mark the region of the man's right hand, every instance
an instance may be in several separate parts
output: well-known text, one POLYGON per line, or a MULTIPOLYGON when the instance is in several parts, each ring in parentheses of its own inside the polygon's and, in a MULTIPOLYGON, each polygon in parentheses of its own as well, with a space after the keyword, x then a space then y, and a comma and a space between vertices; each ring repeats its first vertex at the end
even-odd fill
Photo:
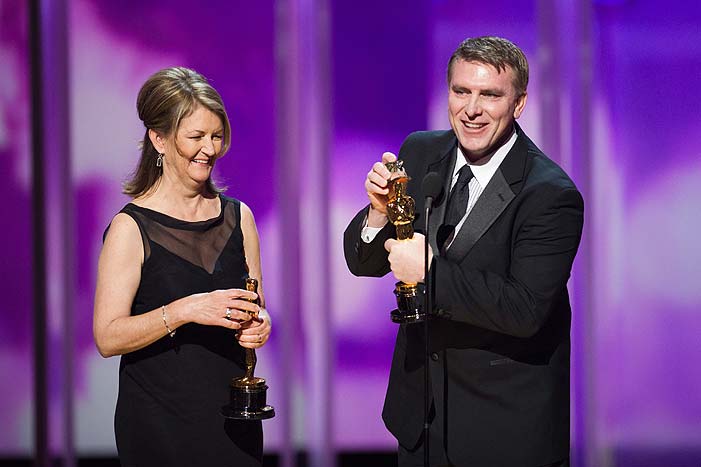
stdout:
POLYGON ((382 162, 376 162, 368 174, 365 182, 365 186, 370 202, 370 207, 368 215, 368 227, 382 227, 388 222, 387 213, 387 206, 389 190, 388 187, 388 181, 391 174, 384 164, 396 161, 397 157, 392 152, 385 152, 382 156, 382 162))

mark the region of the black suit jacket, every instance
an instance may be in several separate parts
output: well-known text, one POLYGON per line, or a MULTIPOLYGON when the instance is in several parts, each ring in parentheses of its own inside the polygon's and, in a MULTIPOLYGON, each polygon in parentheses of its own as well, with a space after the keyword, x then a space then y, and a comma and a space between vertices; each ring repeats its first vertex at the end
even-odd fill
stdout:
MULTIPOLYGON (((569 388, 571 311, 566 285, 580 240, 583 222, 583 199, 573 183, 560 167, 546 157, 517 126, 518 139, 478 200, 445 257, 435 256, 431 268, 436 318, 430 325, 430 372, 433 404, 444 420, 444 445, 450 461, 459 466, 538 466, 555 462, 569 455, 569 388)), ((421 436, 423 420, 423 326, 401 325, 398 332, 383 415, 386 426, 404 447, 413 448, 421 436)), ((410 177, 408 192, 416 200, 416 212, 422 214, 424 199, 420 184, 426 172, 438 172, 448 189, 455 161, 457 142, 453 131, 415 132, 405 140, 399 154, 410 177)), ((345 257, 352 274, 364 276, 384 276, 390 269, 383 243, 395 235, 393 226, 388 223, 371 243, 365 244, 359 237, 368 211, 366 206, 351 222, 344 234, 345 257)), ((436 233, 444 218, 446 195, 433 210, 429 241, 437 256, 436 233)), ((418 215, 414 229, 421 232, 424 222, 418 215)))

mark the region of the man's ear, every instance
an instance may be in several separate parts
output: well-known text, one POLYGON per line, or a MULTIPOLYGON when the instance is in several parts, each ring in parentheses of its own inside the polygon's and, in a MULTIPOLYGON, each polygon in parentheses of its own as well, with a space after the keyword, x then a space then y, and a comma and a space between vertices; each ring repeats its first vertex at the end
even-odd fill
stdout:
POLYGON ((513 115, 514 119, 518 119, 523 111, 525 107, 527 99, 527 94, 525 91, 523 94, 516 99, 516 104, 513 115))
POLYGON ((165 153, 165 138, 160 135, 155 131, 149 128, 148 135, 150 140, 155 149, 160 153, 165 153))

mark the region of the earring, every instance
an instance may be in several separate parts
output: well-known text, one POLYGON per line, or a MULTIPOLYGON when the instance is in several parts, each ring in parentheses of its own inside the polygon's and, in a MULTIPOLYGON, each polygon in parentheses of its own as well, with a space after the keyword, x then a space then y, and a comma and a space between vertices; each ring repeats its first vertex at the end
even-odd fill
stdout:
POLYGON ((158 167, 162 167, 163 163, 163 159, 164 155, 163 153, 159 153, 156 160, 156 166, 158 167))

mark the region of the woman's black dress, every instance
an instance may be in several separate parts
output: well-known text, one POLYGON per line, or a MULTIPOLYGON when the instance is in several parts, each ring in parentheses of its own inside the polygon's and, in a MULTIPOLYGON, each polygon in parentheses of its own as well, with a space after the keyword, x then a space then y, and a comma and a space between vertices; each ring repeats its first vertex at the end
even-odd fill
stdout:
MULTIPOLYGON (((120 460, 123 466, 260 466, 262 455, 262 428, 260 422, 227 420, 219 414, 221 407, 228 403, 230 378, 244 374, 244 351, 235 340, 234 331, 220 327, 189 323, 180 327, 173 338, 167 335, 143 349, 122 355, 119 376, 119 392, 115 417, 115 433, 120 460)), ((185 296, 229 288, 244 288, 247 271, 240 220, 240 202, 220 195, 221 211, 219 217, 199 222, 186 222, 130 203, 121 211, 132 217, 138 225, 143 239, 144 257, 140 283, 131 310, 132 316, 148 312, 185 296)))

